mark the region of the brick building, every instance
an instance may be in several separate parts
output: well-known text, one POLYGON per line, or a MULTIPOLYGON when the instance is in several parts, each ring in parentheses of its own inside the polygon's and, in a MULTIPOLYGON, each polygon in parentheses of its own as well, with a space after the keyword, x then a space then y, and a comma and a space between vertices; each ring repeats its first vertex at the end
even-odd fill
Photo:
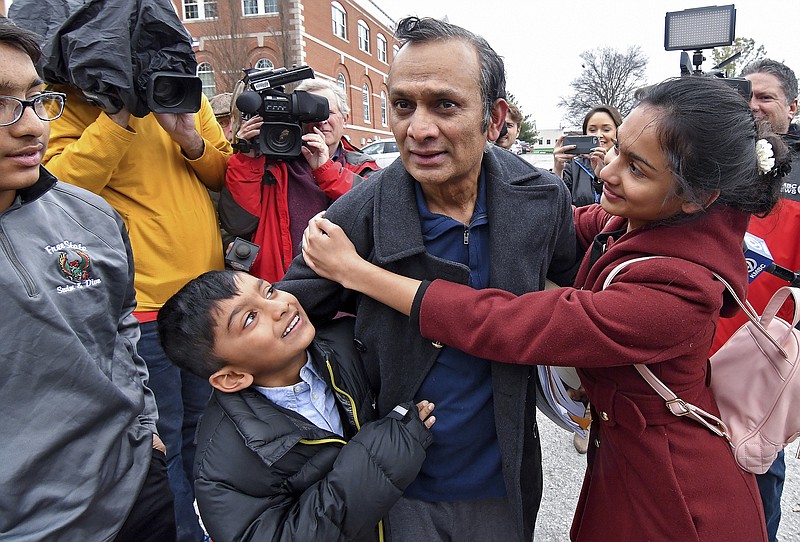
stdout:
POLYGON ((314 69, 316 77, 335 81, 346 91, 351 109, 350 120, 345 131, 354 143, 360 146, 377 139, 391 137, 387 115, 387 80, 389 64, 397 50, 397 43, 393 36, 394 22, 369 0, 172 0, 181 19, 193 38, 198 62, 198 74, 203 81, 206 94, 229 91, 241 76, 243 67, 261 68, 308 65, 314 69))

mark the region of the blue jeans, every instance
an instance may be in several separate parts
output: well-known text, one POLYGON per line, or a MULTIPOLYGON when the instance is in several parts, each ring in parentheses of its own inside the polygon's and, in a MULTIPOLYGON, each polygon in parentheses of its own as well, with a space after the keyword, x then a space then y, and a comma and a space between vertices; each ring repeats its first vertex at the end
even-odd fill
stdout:
POLYGON ((178 542, 202 542, 204 535, 194 508, 193 465, 196 446, 194 441, 196 426, 211 394, 210 383, 178 368, 170 362, 162 348, 157 334, 157 322, 141 323, 141 336, 138 346, 138 352, 146 362, 149 372, 149 387, 154 393, 159 413, 158 432, 167 449, 167 470, 169 485, 175 497, 175 514, 178 542))
POLYGON ((777 542, 777 533, 781 517, 781 498, 783 490, 785 478, 785 466, 784 451, 781 451, 767 472, 760 475, 756 475, 757 481, 763 504, 765 515, 768 537, 770 542, 777 542))

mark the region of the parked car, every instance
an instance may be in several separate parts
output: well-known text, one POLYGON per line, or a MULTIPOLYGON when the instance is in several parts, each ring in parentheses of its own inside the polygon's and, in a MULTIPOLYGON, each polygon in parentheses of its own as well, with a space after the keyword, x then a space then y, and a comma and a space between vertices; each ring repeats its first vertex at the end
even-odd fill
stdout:
POLYGON ((360 150, 365 153, 371 155, 375 160, 380 168, 384 168, 391 164, 395 159, 399 157, 399 153, 395 139, 390 139, 380 140, 367 145, 360 150))
POLYGON ((523 154, 530 152, 531 152, 531 145, 530 143, 526 141, 520 140, 520 143, 522 147, 522 150, 523 154))
POLYGON ((517 155, 519 155, 523 154, 522 146, 519 140, 516 140, 509 149, 509 151, 517 155))

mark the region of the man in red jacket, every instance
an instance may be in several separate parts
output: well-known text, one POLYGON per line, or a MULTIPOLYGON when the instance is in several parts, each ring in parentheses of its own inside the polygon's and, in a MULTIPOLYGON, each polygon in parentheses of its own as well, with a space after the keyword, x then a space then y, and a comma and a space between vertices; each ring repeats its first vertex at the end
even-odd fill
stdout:
MULTIPOLYGON (((755 117, 769 121, 776 133, 780 134, 793 153, 791 172, 784 179, 781 192, 782 200, 766 218, 752 217, 748 231, 766 242, 776 264, 795 270, 800 269, 800 245, 796 242, 800 229, 800 127, 790 123, 797 112, 798 102, 798 84, 794 72, 782 63, 768 59, 762 59, 746 65, 741 74, 752 83, 752 94, 750 105, 755 117)), ((766 474, 757 476, 766 518, 768 535, 771 542, 777 542, 777 532, 781 516, 780 503, 785 477, 784 455, 782 451, 766 474)), ((787 285, 786 281, 763 272, 748 288, 748 299, 760 315, 773 294, 781 287, 787 285)), ((712 348, 713 354, 747 319, 740 311, 734 319, 720 319, 712 348)), ((786 318, 786 313, 780 312, 781 317, 786 318)))
MULTIPOLYGON (((329 105, 328 120, 304 125, 302 156, 285 160, 269 159, 257 149, 238 153, 229 159, 226 177, 226 186, 221 193, 219 211, 222 228, 230 233, 250 240, 262 247, 250 270, 251 274, 271 282, 277 282, 283 277, 293 258, 299 254, 302 235, 309 220, 378 168, 373 158, 360 152, 343 137, 350 111, 345 94, 336 83, 319 79, 306 79, 296 88, 327 98, 329 105)), ((256 139, 265 121, 257 115, 240 123, 235 135, 239 141, 256 139)), ((239 117, 240 111, 234 110, 234 116, 239 117)))

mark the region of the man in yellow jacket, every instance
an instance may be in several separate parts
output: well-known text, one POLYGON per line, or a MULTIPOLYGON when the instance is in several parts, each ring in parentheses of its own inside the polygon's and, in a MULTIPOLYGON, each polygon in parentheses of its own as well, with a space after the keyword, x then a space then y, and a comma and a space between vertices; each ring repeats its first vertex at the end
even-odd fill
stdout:
POLYGON ((52 124, 51 136, 44 162, 47 168, 60 179, 99 194, 121 214, 129 232, 135 261, 136 315, 142 325, 138 351, 146 361, 150 374, 150 386, 155 395, 159 413, 158 431, 166 446, 170 486, 174 492, 179 541, 202 541, 203 534, 193 507, 192 467, 194 456, 193 436, 196 424, 210 394, 209 383, 175 367, 169 361, 160 345, 155 321, 158 309, 188 281, 205 271, 223 268, 222 244, 217 220, 207 189, 219 191, 224 184, 226 163, 232 151, 205 97, 198 113, 151 113, 142 118, 133 117, 125 108, 115 113, 107 113, 92 105, 73 89, 58 88, 68 94, 66 109, 60 119, 52 124))

